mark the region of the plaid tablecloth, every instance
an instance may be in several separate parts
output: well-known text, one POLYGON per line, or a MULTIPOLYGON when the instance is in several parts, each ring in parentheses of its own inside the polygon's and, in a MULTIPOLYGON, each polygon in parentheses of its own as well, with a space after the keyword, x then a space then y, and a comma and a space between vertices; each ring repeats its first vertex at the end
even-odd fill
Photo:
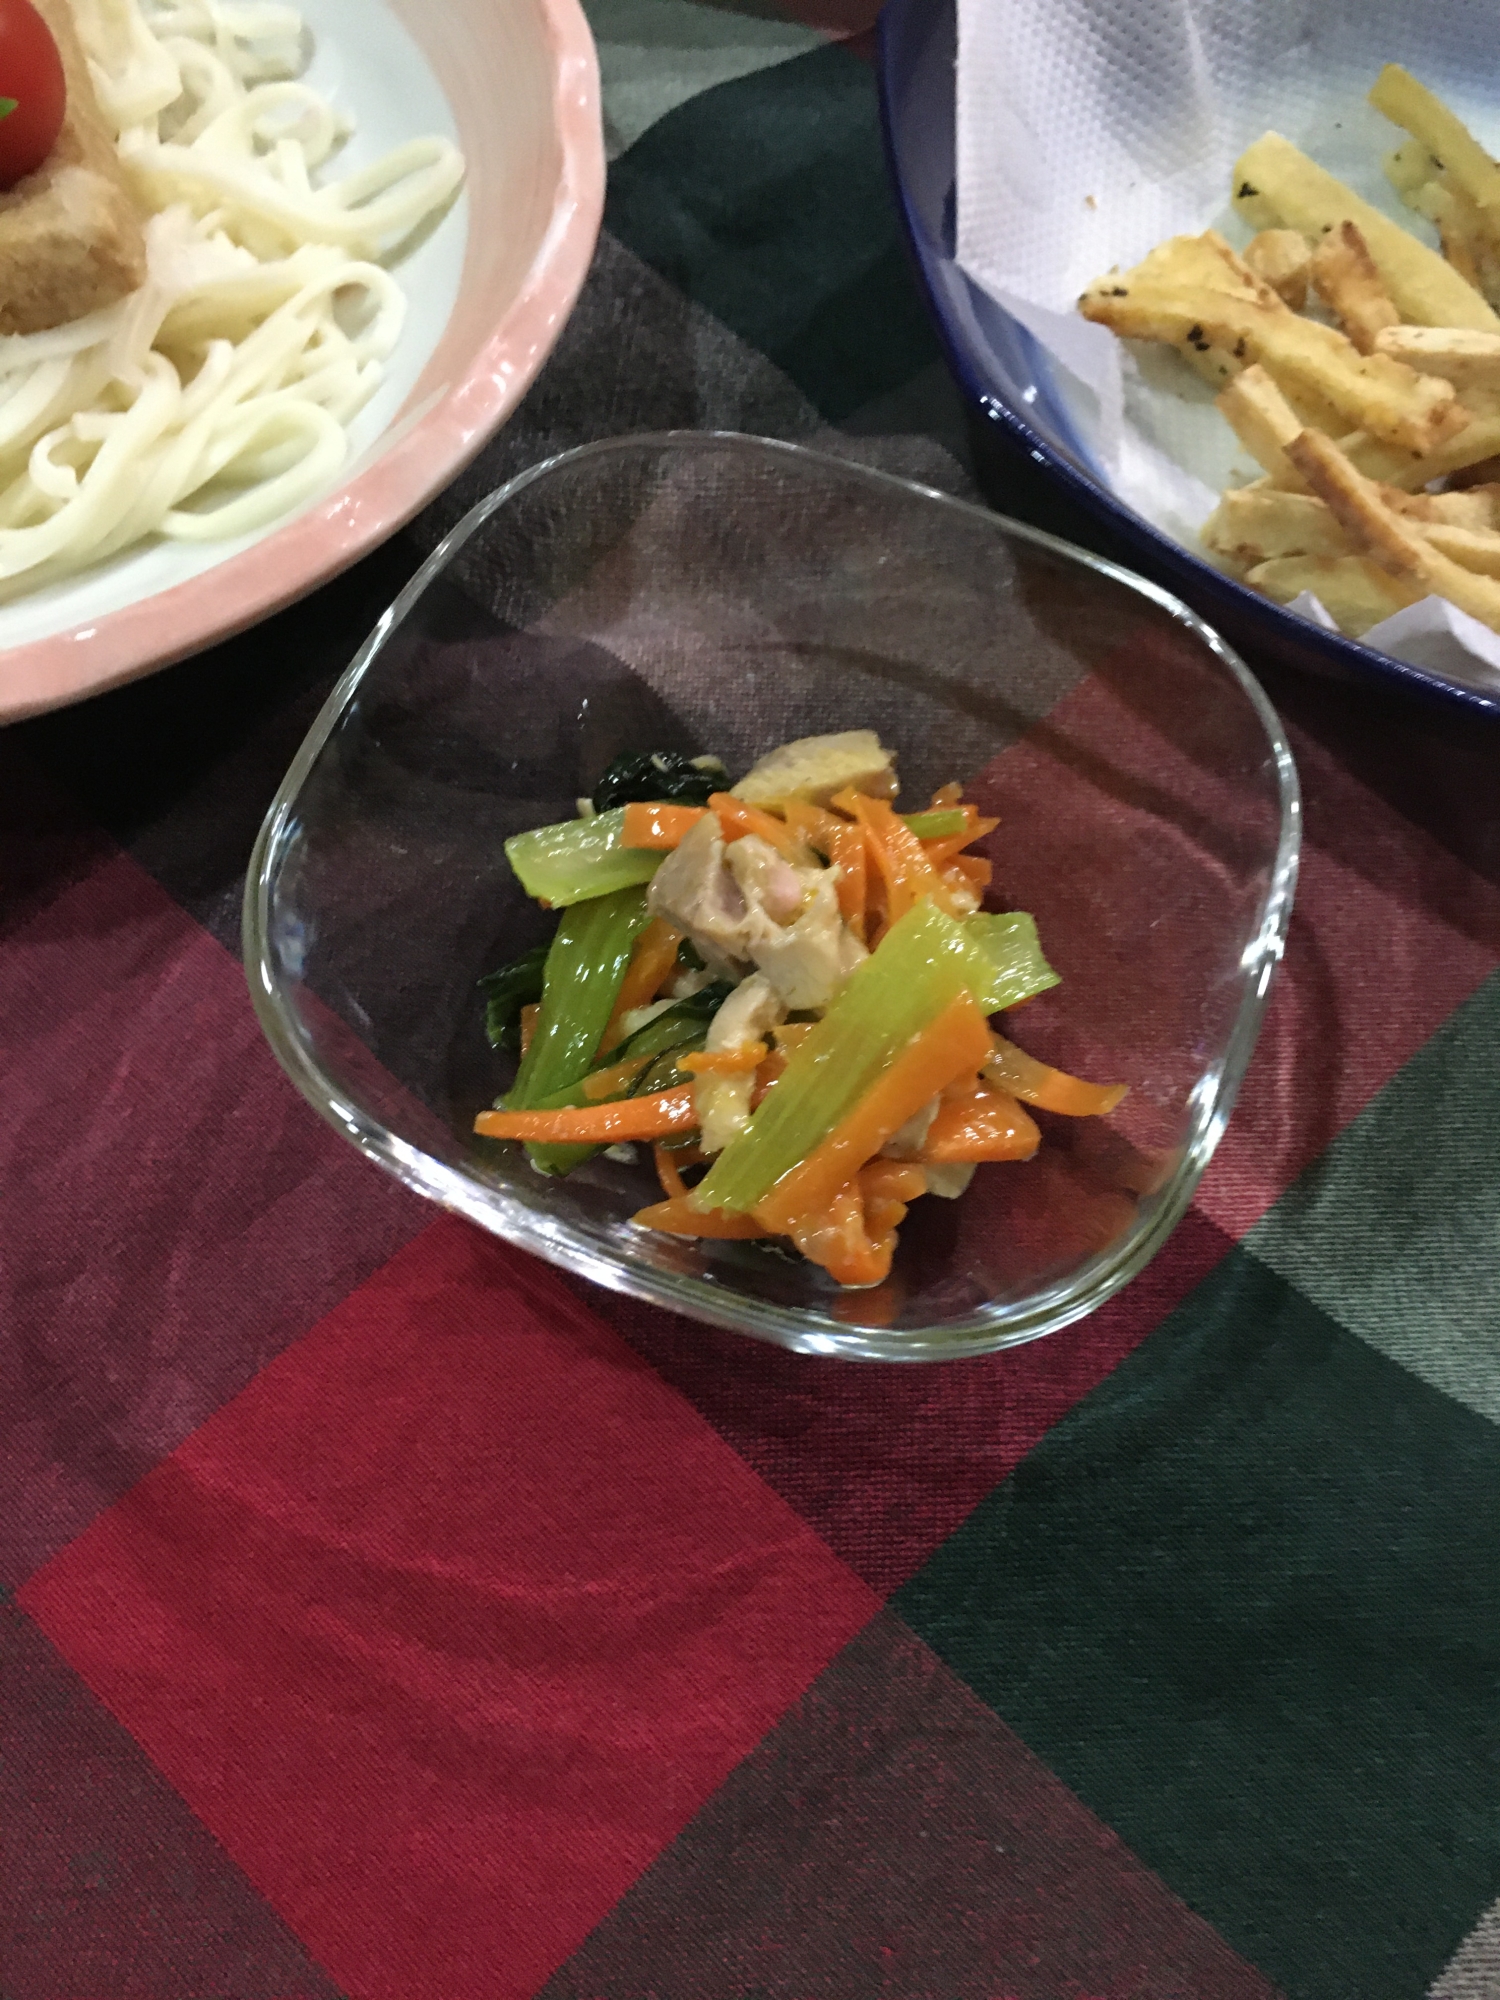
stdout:
POLYGON ((266 801, 335 673, 438 532, 495 480, 554 448, 615 431, 699 424, 814 438, 1059 521, 1023 469, 972 451, 898 244, 882 167, 865 21, 671 0, 595 0, 613 161, 606 231, 579 311, 519 418, 418 526, 311 601, 230 645, 115 695, 1 734, 0 1085, 0 1997, 15 2000, 1128 2000, 1500 1996, 1500 739, 1364 692, 1271 678, 1302 763, 1308 839, 1290 952, 1242 1105, 1191 1213, 1149 1272, 1091 1321, 1006 1357, 913 1371, 799 1360, 588 1289, 416 1203, 319 1124, 281 1076, 254 1025, 237 956, 241 874, 266 801))

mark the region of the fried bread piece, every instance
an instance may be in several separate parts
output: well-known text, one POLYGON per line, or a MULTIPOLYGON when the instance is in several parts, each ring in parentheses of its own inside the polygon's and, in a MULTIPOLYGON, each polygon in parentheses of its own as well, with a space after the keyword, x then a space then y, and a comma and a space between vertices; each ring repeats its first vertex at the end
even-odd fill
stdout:
POLYGON ((57 43, 66 79, 67 102, 62 131, 44 164, 0 196, 0 334, 26 334, 57 327, 117 301, 144 281, 146 264, 143 215, 119 159, 114 137, 101 113, 68 0, 33 0, 57 43))

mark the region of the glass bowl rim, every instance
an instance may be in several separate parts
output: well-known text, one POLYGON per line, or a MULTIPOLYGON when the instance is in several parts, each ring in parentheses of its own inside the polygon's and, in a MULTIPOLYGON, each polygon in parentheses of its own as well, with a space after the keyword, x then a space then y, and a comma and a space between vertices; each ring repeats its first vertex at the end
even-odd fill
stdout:
POLYGON ((441 540, 379 619, 319 710, 264 816, 247 872, 242 912, 243 962, 258 1023, 279 1063, 314 1110, 356 1147, 409 1189, 573 1275, 667 1310, 798 1352, 850 1359, 927 1362, 973 1357, 1030 1342, 1091 1314, 1144 1268, 1183 1216, 1223 1132, 1253 1051, 1290 922, 1301 842, 1301 795, 1294 758, 1278 717, 1252 672, 1214 629, 1174 595, 1147 578, 1033 526, 914 480, 800 444, 731 431, 666 430, 602 439, 543 458, 481 498, 441 540), (1190 632, 1225 668, 1261 722, 1275 767, 1280 814, 1275 857, 1254 932, 1241 953, 1241 1002, 1222 1058, 1193 1089, 1191 1135, 1146 1227, 1127 1234, 1018 1306, 987 1302, 955 1320, 898 1332, 844 1323, 825 1312, 777 1305, 744 1296, 702 1277, 658 1270, 596 1244, 578 1225, 536 1211, 402 1138, 343 1092, 312 1058, 283 999, 269 956, 269 905, 272 880, 303 783, 386 639, 474 534, 519 493, 561 469, 641 451, 770 455, 861 485, 937 505, 1002 536, 1015 538, 1082 566, 1150 601, 1190 632))

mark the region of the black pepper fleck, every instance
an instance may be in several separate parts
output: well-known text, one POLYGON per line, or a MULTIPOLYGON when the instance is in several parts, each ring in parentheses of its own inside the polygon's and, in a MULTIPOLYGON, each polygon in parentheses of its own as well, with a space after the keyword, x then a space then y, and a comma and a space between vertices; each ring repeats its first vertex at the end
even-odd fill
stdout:
POLYGON ((1259 190, 1246 180, 1241 185, 1238 191, 1238 198, 1243 199, 1257 198, 1259 190))

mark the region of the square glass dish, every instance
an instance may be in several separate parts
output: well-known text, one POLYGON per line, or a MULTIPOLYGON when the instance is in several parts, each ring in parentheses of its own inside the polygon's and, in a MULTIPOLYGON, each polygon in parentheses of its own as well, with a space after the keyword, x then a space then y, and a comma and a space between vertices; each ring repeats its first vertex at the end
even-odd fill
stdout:
POLYGON ((1250 673, 1206 625, 1159 588, 1025 526, 857 464, 764 439, 684 433, 606 441, 540 464, 476 506, 395 601, 327 701, 264 822, 247 883, 243 941, 253 1001, 276 1056, 318 1112, 406 1185, 579 1276, 803 1352, 931 1361, 986 1352, 1056 1330, 1094 1309, 1145 1265, 1183 1213, 1222 1130, 1251 1054, 1290 915, 1301 827, 1296 771, 1276 717, 1250 673), (630 1215, 657 1196, 650 1163, 599 1156, 562 1180, 535 1173, 519 1149, 475 1139, 470 1127, 514 1073, 485 1041, 480 977, 545 938, 548 917, 521 892, 502 851, 508 835, 565 818, 622 751, 664 748, 719 755, 733 777, 783 740, 862 726, 896 750, 907 811, 951 778, 1002 824, 981 848, 996 864, 989 907, 1030 910, 1062 984, 1006 1019, 1028 1052, 1130 1092, 1106 1121, 1039 1115, 1043 1145, 1029 1163, 983 1166, 960 1200, 921 1199, 907 1217, 890 1279, 877 1289, 841 1292, 822 1270, 770 1244, 676 1239, 633 1226, 630 1215))

